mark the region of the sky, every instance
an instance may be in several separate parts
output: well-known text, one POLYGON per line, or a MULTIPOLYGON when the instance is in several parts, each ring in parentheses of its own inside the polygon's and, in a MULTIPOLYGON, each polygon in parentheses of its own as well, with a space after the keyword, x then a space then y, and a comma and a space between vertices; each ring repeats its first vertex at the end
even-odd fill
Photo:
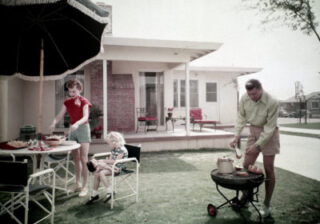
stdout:
MULTIPOLYGON (((242 0, 95 0, 112 6, 112 36, 156 39, 198 41, 224 43, 219 50, 193 62, 192 65, 205 66, 249 67, 262 68, 261 72, 251 75, 243 76, 238 79, 240 95, 245 92, 244 85, 245 81, 251 78, 256 78, 261 81, 264 89, 280 100, 283 100, 295 95, 295 82, 300 81, 306 94, 320 90, 320 43, 314 35, 308 36, 299 31, 293 31, 289 28, 280 24, 273 23, 265 26, 261 25, 262 16, 256 11, 248 9, 242 0)), ((320 1, 316 0, 315 11, 320 24, 320 1)))

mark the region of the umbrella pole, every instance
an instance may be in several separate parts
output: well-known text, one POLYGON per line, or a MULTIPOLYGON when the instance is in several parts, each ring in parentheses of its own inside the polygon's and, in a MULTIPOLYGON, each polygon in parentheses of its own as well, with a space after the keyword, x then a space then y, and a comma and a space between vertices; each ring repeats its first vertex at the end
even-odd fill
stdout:
MULTIPOLYGON (((40 78, 39 97, 39 102, 38 119, 37 130, 39 137, 38 135, 39 140, 38 138, 39 147, 42 148, 42 142, 41 144, 42 138, 42 114, 43 96, 43 79, 44 61, 44 54, 43 43, 43 39, 41 39, 41 43, 40 58, 40 78)), ((41 155, 38 155, 37 162, 37 168, 40 168, 41 162, 41 155)))
POLYGON ((42 114, 43 96, 43 82, 44 58, 43 40, 42 38, 41 42, 40 59, 40 79, 39 96, 39 102, 38 119, 37 130, 40 135, 42 132, 42 114))

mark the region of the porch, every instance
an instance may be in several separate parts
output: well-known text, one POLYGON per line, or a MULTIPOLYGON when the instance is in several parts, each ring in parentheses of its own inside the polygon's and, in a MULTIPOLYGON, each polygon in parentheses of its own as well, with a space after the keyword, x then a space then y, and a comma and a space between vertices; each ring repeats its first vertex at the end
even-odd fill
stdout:
MULTIPOLYGON (((143 152, 160 151, 165 151, 187 149, 221 148, 228 148, 229 142, 233 139, 234 135, 232 130, 234 125, 217 125, 216 129, 209 127, 204 127, 201 132, 198 126, 194 129, 191 127, 189 135, 187 137, 187 133, 183 124, 182 124, 175 127, 174 131, 169 127, 167 131, 165 126, 159 126, 156 131, 149 131, 145 132, 141 128, 138 132, 124 133, 124 136, 127 143, 134 144, 141 144, 143 152)), ((106 150, 107 145, 102 138, 100 139, 93 139, 90 148, 90 153, 102 152, 106 150)))

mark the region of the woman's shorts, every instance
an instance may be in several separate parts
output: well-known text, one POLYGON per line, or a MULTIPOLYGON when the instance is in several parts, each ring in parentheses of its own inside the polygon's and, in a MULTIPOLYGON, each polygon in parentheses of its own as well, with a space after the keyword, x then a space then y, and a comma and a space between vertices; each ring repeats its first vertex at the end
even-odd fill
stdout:
MULTIPOLYGON (((263 155, 268 156, 278 154, 280 153, 280 149, 279 130, 277 126, 272 136, 269 140, 265 145, 261 147, 261 151, 263 155)), ((251 126, 250 127, 250 133, 248 137, 247 144, 247 148, 252 145, 255 144, 263 130, 263 127, 251 126)))
POLYGON ((90 143, 91 141, 91 137, 90 128, 89 124, 81 124, 76 130, 71 132, 68 138, 69 138, 69 140, 78 142, 79 143, 90 143))

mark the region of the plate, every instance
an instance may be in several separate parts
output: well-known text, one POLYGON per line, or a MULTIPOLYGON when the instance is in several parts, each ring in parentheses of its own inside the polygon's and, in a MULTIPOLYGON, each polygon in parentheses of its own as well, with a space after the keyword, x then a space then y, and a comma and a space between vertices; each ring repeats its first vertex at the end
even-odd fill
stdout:
POLYGON ((1 142, 0 145, 0 149, 5 150, 16 150, 25 148, 28 146, 16 147, 6 144, 9 142, 7 141, 5 142, 1 142))
POLYGON ((65 145, 65 146, 77 144, 77 142, 75 141, 71 141, 67 140, 69 141, 66 140, 64 141, 63 142, 62 140, 61 145, 65 145))

